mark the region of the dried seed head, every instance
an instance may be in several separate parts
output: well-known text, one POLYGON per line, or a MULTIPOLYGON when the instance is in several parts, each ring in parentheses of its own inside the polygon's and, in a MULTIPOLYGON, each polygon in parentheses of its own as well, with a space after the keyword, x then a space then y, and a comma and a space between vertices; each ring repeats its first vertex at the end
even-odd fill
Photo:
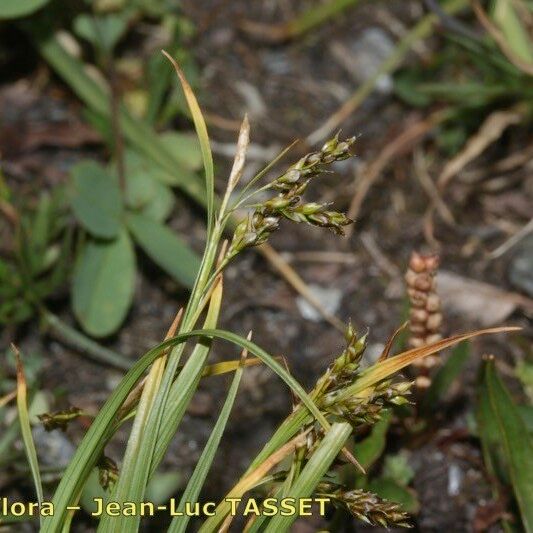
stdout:
MULTIPOLYGON (((409 262, 409 266, 405 278, 411 308, 409 326, 410 330, 409 347, 416 348, 438 341, 442 338, 440 332, 443 322, 443 318, 440 308, 440 299, 436 291, 435 277, 439 262, 438 256, 434 255, 426 256, 413 252, 409 262)), ((434 356, 430 358, 416 360, 413 364, 426 379, 418 379, 415 384, 424 388, 427 384, 429 370, 436 365, 438 358, 434 356)))

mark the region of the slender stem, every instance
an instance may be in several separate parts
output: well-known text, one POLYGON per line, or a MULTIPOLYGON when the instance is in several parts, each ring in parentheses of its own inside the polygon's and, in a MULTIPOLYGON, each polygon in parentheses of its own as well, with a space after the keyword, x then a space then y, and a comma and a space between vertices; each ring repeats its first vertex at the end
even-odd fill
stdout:
POLYGON ((123 370, 129 370, 132 365, 132 361, 120 354, 102 346, 75 329, 68 325, 55 315, 46 310, 41 310, 41 315, 46 325, 50 327, 58 336, 68 343, 73 345, 96 361, 116 367, 123 370))

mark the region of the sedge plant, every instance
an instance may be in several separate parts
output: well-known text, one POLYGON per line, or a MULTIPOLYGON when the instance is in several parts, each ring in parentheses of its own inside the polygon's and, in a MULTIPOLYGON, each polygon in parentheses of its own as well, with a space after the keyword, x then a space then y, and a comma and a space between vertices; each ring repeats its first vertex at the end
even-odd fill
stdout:
MULTIPOLYGON (((179 312, 165 341, 141 357, 127 373, 100 410, 79 445, 52 497, 53 515, 41 517, 41 532, 46 533, 68 531, 90 476, 98 469, 111 500, 121 506, 141 504, 146 499, 148 486, 181 424, 188 406, 203 376, 232 370, 233 379, 215 425, 178 504, 178 511, 199 501, 235 400, 242 375, 247 365, 262 362, 284 381, 298 401, 294 410, 282 423, 229 492, 199 528, 204 533, 229 530, 233 519, 231 500, 245 498, 250 491, 262 488, 269 496, 299 499, 314 496, 368 523, 384 526, 407 526, 408 517, 397 504, 383 500, 370 492, 341 484, 333 474, 336 464, 345 462, 362 471, 362 467, 349 449, 350 438, 365 427, 376 423, 388 407, 405 402, 412 383, 393 376, 414 361, 480 334, 504 331, 513 328, 496 328, 458 335, 389 357, 388 348, 377 363, 363 370, 360 366, 366 343, 366 336, 359 336, 352 326, 347 327, 345 348, 308 393, 279 361, 247 337, 217 328, 222 305, 224 270, 246 249, 263 244, 286 221, 331 229, 337 235, 351 222, 344 214, 333 210, 327 205, 302 199, 308 185, 333 164, 351 156, 356 138, 342 140, 336 135, 320 149, 307 154, 274 179, 259 185, 278 158, 239 190, 249 136, 249 125, 246 117, 241 127, 234 164, 222 200, 215 199, 213 161, 206 126, 196 99, 179 66, 168 56, 175 68, 188 103, 200 144, 206 181, 207 239, 200 267, 186 307, 179 312), (223 369, 207 363, 215 339, 231 343, 243 350, 241 360, 226 363, 223 369), (127 445, 118 467, 105 457, 105 447, 126 422, 131 423, 127 445), (185 346, 192 343, 190 354, 186 357, 185 346), (226 231, 233 236, 225 242, 226 231)), ((96 528, 99 533, 139 531, 141 519, 138 513, 116 516, 102 515, 96 528)), ((288 531, 297 516, 263 515, 248 521, 246 531, 288 531)), ((183 532, 190 526, 188 516, 175 516, 167 530, 172 533, 183 532)), ((43 494, 32 451, 30 457, 38 494, 43 494)), ((75 412, 55 414, 61 424, 76 417, 75 412)), ((54 423, 52 415, 45 420, 54 423)))

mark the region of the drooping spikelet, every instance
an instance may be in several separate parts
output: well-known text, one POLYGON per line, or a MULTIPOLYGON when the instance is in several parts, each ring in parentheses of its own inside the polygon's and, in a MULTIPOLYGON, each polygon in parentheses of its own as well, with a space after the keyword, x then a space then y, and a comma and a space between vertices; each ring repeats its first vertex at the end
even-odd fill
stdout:
POLYGON ((330 483, 325 483, 317 487, 318 496, 330 498, 331 503, 337 507, 344 509, 358 519, 371 525, 385 527, 410 527, 408 520, 408 515, 402 511, 400 505, 380 498, 376 494, 359 489, 351 490, 346 490, 340 487, 334 488, 330 483))
MULTIPOLYGON (((437 341, 442 338, 441 329, 443 319, 441 311, 441 302, 436 290, 436 282, 435 277, 439 263, 439 258, 435 255, 422 255, 413 251, 405 277, 410 304, 409 325, 410 331, 409 344, 410 348, 417 348, 437 341)), ((418 369, 418 376, 415 383, 418 388, 427 388, 431 382, 429 376, 430 370, 439 363, 440 357, 436 354, 414 361, 413 366, 418 369)))
POLYGON ((302 202, 302 195, 305 191, 311 179, 325 172, 327 166, 337 161, 345 160, 351 156, 350 149, 355 141, 355 137, 340 141, 337 136, 326 143, 319 151, 309 153, 294 164, 290 166, 288 170, 270 183, 268 188, 279 192, 276 196, 256 206, 254 212, 237 226, 227 254, 230 259, 245 248, 262 244, 267 240, 270 234, 278 228, 280 219, 284 218, 299 223, 304 223, 315 226, 329 228, 337 234, 343 234, 343 227, 352 222, 343 213, 331 210, 327 204, 321 204, 313 202, 306 203, 302 202))

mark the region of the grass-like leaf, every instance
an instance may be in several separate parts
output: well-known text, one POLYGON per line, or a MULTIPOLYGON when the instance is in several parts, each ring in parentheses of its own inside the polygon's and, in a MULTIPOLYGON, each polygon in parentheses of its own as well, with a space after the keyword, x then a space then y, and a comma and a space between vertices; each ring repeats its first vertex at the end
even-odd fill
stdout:
POLYGON ((32 434, 28 411, 27 398, 27 385, 25 377, 24 370, 19 350, 13 345, 11 345, 16 357, 17 375, 17 406, 21 432, 25 451, 30 468, 37 496, 38 503, 41 504, 43 500, 43 490, 36 450, 32 434))
POLYGON ((67 512, 66 507, 77 497, 84 485, 86 480, 96 463, 113 429, 116 414, 128 396, 131 390, 149 366, 168 348, 182 343, 191 338, 198 337, 217 338, 231 342, 245 349, 262 360, 264 364, 276 372, 299 398, 307 409, 320 421, 329 427, 323 416, 316 405, 298 382, 278 363, 276 359, 254 343, 236 334, 220 330, 194 330, 179 335, 162 343, 145 354, 126 375, 108 399, 93 422, 70 463, 64 473, 53 499, 54 509, 54 516, 43 518, 43 525, 41 533, 54 533, 61 528, 67 512))
MULTIPOLYGON (((351 425, 347 423, 335 423, 328 432, 288 492, 287 497, 297 498, 296 499, 310 497, 316 486, 321 480, 341 450, 352 431, 351 425)), ((292 523, 298 518, 297 514, 286 516, 279 514, 274 516, 268 525, 266 531, 278 533, 288 531, 292 523)))
POLYGON ((521 330, 517 327, 496 327, 465 333, 447 338, 440 341, 406 351, 393 357, 377 363, 362 372, 354 384, 347 388, 336 397, 337 401, 341 400, 362 392, 399 371, 410 364, 415 360, 432 354, 441 351, 458 343, 481 335, 500 333, 521 330))
MULTIPOLYGON (((244 365, 241 363, 236 371, 222 409, 218 416, 217 421, 205 447, 179 503, 178 510, 183 512, 186 502, 196 503, 210 468, 218 448, 236 397, 243 371, 244 365)), ((186 516, 175 516, 168 530, 169 533, 184 533, 190 518, 186 516)))
POLYGON ((169 60, 172 64, 177 74, 184 92, 191 114, 193 120, 200 145, 204 168, 206 184, 207 212, 208 228, 208 238, 213 228, 214 220, 214 166, 206 124, 194 93, 179 65, 172 56, 163 50, 162 52, 169 60))
POLYGON ((533 443, 518 409, 507 390, 496 373, 494 360, 490 359, 486 362, 483 375, 483 382, 481 390, 482 396, 481 401, 485 403, 484 417, 480 419, 480 428, 482 439, 487 446, 486 451, 491 456, 492 470, 497 469, 497 458, 493 453, 499 444, 503 451, 504 461, 520 511, 524 530, 528 533, 533 532, 533 443))
MULTIPOLYGON (((132 501, 139 503, 144 500, 149 478, 154 472, 176 430, 197 385, 210 348, 210 343, 202 338, 177 378, 179 399, 176 406, 168 404, 174 378, 173 373, 169 371, 170 364, 165 368, 163 359, 156 361, 151 369, 140 400, 131 434, 129 438, 119 478, 113 493, 113 501, 123 503, 132 501), (170 433, 165 441, 161 436, 163 431, 170 433), (193 369, 194 374, 190 376, 189 369, 193 369), (168 419, 164 418, 165 413, 170 415, 168 419), (198 352, 202 352, 201 358, 198 352)), ((127 531, 134 531, 138 529, 141 516, 137 516, 101 517, 98 532, 127 531)), ((205 325, 212 327, 217 324, 222 298, 222 285, 220 281, 216 287, 211 298, 205 325)), ((180 352, 174 363, 179 362, 180 352)))

